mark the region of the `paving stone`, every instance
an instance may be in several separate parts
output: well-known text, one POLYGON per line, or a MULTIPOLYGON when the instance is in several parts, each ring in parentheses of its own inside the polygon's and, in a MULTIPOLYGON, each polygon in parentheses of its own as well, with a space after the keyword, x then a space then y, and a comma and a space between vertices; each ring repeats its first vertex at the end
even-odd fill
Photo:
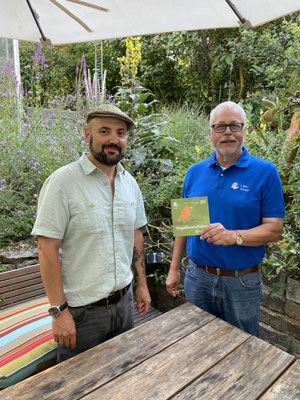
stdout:
POLYGON ((290 352, 291 352, 292 348, 292 337, 291 337, 286 333, 281 332, 262 322, 260 322, 260 329, 259 338, 271 344, 276 346, 285 351, 290 352))
POLYGON ((269 286, 263 285, 263 291, 264 299, 262 303, 261 304, 268 308, 269 308, 280 313, 284 314, 285 310, 285 304, 286 300, 284 295, 282 293, 278 292, 277 292, 270 294, 270 290, 271 290, 269 286))
POLYGON ((292 344, 292 348, 291 352, 295 357, 300 358, 300 341, 299 341, 295 339, 293 339, 292 344))
POLYGON ((274 329, 290 335, 294 337, 300 341, 300 322, 285 315, 283 315, 275 311, 269 309, 261 305, 260 310, 260 321, 270 326, 274 329))
POLYGON ((285 309, 285 313, 290 317, 298 321, 300 321, 300 304, 298 304, 292 301, 288 300, 286 300, 285 309))
POLYGON ((293 289, 290 291, 286 291, 286 298, 298 304, 300 304, 300 281, 288 277, 287 282, 291 287, 293 289))

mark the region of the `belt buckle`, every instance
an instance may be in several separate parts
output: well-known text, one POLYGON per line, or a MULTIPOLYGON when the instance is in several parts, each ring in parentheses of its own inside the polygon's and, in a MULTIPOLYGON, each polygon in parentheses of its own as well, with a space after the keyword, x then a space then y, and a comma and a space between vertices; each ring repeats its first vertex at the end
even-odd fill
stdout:
POLYGON ((107 308, 111 308, 112 306, 112 304, 110 304, 109 299, 109 297, 107 297, 106 300, 106 306, 107 308))
POLYGON ((216 271, 218 276, 220 276, 220 268, 216 267, 216 271))

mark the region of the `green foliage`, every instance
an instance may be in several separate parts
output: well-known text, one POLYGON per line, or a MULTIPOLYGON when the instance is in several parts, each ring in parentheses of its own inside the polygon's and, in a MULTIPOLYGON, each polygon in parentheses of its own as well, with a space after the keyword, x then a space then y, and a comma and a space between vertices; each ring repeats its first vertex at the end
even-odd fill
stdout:
POLYGON ((159 170, 161 173, 166 174, 173 170, 173 166, 172 159, 174 155, 177 142, 175 138, 165 133, 160 129, 167 123, 167 116, 159 112, 155 112, 155 107, 156 101, 151 92, 139 84, 134 86, 129 88, 118 87, 114 97, 116 104, 136 122, 136 127, 130 135, 125 163, 127 169, 134 175, 140 174, 146 178, 149 169, 154 174, 159 170))
POLYGON ((74 101, 73 96, 49 100, 50 108, 46 109, 40 108, 44 100, 36 96, 33 103, 29 97, 18 98, 16 94, 17 90, 17 84, 13 72, 7 67, 1 71, 0 90, 0 129, 1 133, 0 144, 1 173, 0 178, 0 222, 1 226, 0 239, 0 245, 13 240, 29 236, 35 217, 38 194, 43 183, 50 173, 61 166, 76 160, 84 148, 84 141, 82 125, 83 121, 81 98, 77 97, 77 112, 66 111, 70 101, 74 101), (28 108, 28 104, 34 104, 34 107, 28 108))

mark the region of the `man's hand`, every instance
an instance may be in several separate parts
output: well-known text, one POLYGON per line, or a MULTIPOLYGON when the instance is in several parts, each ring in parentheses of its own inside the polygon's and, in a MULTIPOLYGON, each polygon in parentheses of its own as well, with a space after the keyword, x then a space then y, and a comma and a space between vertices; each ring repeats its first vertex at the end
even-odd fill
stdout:
POLYGON ((220 223, 214 223, 204 227, 200 232, 200 239, 203 240, 207 239, 208 244, 209 243, 213 243, 215 245, 224 245, 222 246, 234 245, 236 236, 235 232, 232 230, 228 230, 224 228, 224 226, 220 223))
POLYGON ((180 271, 178 267, 178 269, 174 269, 170 268, 166 281, 166 289, 169 294, 173 297, 176 297, 178 293, 178 289, 180 282, 180 271))
POLYGON ((150 308, 151 300, 151 299, 147 286, 143 286, 139 287, 138 285, 136 292, 136 298, 137 310, 141 316, 142 316, 146 315, 150 308))
POLYGON ((52 317, 52 327, 54 339, 56 342, 65 347, 74 349, 76 345, 76 329, 74 320, 71 314, 67 308, 57 317, 52 317))

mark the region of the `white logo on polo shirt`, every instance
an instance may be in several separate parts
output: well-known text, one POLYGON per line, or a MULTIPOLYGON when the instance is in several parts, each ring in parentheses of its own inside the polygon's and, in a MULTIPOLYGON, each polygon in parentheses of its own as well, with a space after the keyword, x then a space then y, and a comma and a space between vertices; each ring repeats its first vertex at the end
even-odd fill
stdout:
POLYGON ((248 192, 249 190, 248 186, 243 184, 239 184, 238 182, 234 182, 233 184, 232 182, 231 188, 235 190, 239 189, 239 190, 243 191, 248 192))

